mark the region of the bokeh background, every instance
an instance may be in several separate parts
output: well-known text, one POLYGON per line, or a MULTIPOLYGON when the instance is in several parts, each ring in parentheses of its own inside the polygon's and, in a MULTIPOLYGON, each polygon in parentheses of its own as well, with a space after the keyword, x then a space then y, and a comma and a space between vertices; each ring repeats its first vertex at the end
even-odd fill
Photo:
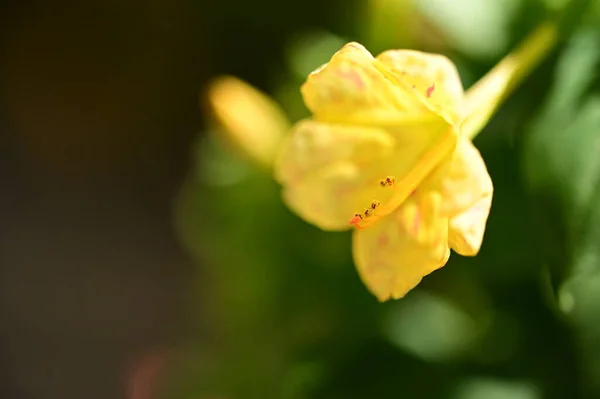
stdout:
POLYGON ((42 1, 13 1, 0 5, 0 397, 10 399, 92 399, 399 398, 520 399, 600 398, 600 0, 256 0, 42 1), (404 47, 447 54, 457 65, 465 86, 469 87, 534 28, 547 19, 561 21, 561 34, 557 48, 509 99, 475 142, 483 155, 495 185, 495 197, 481 254, 473 259, 453 255, 447 266, 431 275, 403 300, 379 304, 360 282, 352 264, 349 233, 326 233, 301 221, 284 206, 272 175, 235 151, 206 105, 211 81, 222 74, 236 75, 274 98, 292 122, 307 116, 298 88, 306 76, 349 40, 359 41, 373 52, 404 47))

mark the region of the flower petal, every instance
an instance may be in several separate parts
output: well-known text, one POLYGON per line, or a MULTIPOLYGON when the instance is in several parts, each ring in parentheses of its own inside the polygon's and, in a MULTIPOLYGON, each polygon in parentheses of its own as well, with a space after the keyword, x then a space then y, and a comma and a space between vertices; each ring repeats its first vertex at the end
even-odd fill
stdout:
POLYGON ((374 127, 325 123, 309 120, 302 121, 296 125, 281 152, 276 165, 276 178, 284 187, 284 200, 299 216, 325 230, 339 230, 349 228, 348 223, 354 213, 362 212, 376 199, 382 204, 371 218, 364 220, 365 226, 394 211, 416 187, 447 155, 454 147, 456 136, 442 118, 432 118, 417 123, 397 120, 397 127, 385 129, 374 127), (394 187, 382 189, 379 182, 388 176, 394 176, 397 183, 394 187))
POLYGON ((489 214, 492 199, 491 195, 482 198, 471 207, 450 219, 449 230, 449 244, 454 251, 464 256, 474 256, 478 253, 482 243, 485 231, 487 219, 489 214))
POLYGON ((405 141, 399 138, 395 158, 395 164, 389 170, 395 173, 395 184, 391 190, 392 194, 389 199, 379 207, 373 217, 361 220, 356 225, 360 228, 365 228, 373 224, 382 217, 394 212, 418 187, 423 185, 432 186, 434 181, 439 182, 439 176, 434 179, 430 175, 438 176, 441 172, 444 160, 450 158, 456 146, 457 136, 455 129, 446 125, 426 124, 422 123, 416 130, 417 134, 413 132, 408 134, 409 140, 405 141))
POLYGON ((388 50, 379 55, 375 58, 388 68, 394 75, 396 79, 404 82, 418 93, 419 97, 429 104, 436 113, 442 114, 453 123, 458 119, 457 113, 458 107, 462 100, 464 92, 458 72, 454 64, 445 56, 412 50, 388 50))
POLYGON ((249 158, 265 168, 271 168, 282 139, 290 128, 291 124, 284 112, 272 99, 247 83, 232 76, 223 76, 213 81, 207 93, 208 104, 213 118, 229 143, 243 155, 249 158))
POLYGON ((477 254, 481 245, 491 205, 493 193, 493 185, 483 160, 479 152, 469 139, 461 139, 454 154, 448 175, 443 181, 443 192, 444 200, 442 206, 442 212, 450 217, 449 234, 450 246, 458 253, 465 256, 473 256, 477 254))
POLYGON ((324 230, 339 231, 351 228, 350 221, 354 213, 362 212, 376 199, 380 201, 386 200, 382 197, 374 198, 374 189, 377 184, 376 177, 381 174, 376 172, 382 168, 377 164, 371 164, 365 169, 350 161, 343 161, 328 165, 317 173, 310 174, 296 184, 285 186, 283 192, 283 198, 288 207, 304 220, 324 230))
POLYGON ((411 91, 390 82, 376 66, 377 61, 363 46, 357 43, 349 43, 332 56, 330 62, 311 73, 301 90, 307 107, 312 112, 315 119, 332 122, 349 121, 356 123, 369 122, 381 118, 386 119, 392 116, 397 116, 399 112, 416 115, 429 112, 420 101, 415 99, 411 91))
POLYGON ((395 139, 383 129, 358 126, 321 123, 306 119, 296 125, 291 136, 284 146, 276 165, 276 178, 284 187, 284 198, 289 207, 305 220, 325 230, 342 230, 351 227, 348 223, 353 213, 368 205, 373 199, 372 195, 379 188, 379 181, 392 164, 395 147, 395 139))
POLYGON ((389 156, 395 143, 395 138, 383 129, 371 127, 322 123, 308 119, 299 122, 294 127, 289 138, 284 144, 277 163, 276 178, 281 184, 288 184, 300 179, 306 174, 319 170, 329 164, 341 161, 351 161, 360 165, 389 156))
POLYGON ((373 294, 381 301, 401 298, 419 283, 424 276, 445 265, 449 257, 449 249, 447 244, 448 220, 441 212, 442 197, 440 192, 431 190, 412 195, 393 213, 367 229, 355 231, 353 237, 353 253, 358 272, 362 280, 373 294))

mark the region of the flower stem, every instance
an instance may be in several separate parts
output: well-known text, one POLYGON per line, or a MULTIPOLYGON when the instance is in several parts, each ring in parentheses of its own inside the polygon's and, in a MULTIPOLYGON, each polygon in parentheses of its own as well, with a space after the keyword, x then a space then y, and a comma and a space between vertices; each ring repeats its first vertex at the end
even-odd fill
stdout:
POLYGON ((544 23, 536 29, 512 52, 503 59, 473 86, 466 92, 462 110, 463 120, 462 129, 464 135, 472 139, 481 131, 488 121, 504 100, 541 62, 554 46, 557 40, 558 27, 553 23, 544 23))

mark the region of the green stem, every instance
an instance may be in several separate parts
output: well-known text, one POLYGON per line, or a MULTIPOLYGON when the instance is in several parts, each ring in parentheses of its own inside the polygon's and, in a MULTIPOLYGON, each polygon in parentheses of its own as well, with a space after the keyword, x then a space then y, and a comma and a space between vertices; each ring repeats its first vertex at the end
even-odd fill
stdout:
POLYGON ((531 71, 537 67, 554 46, 557 40, 557 26, 553 23, 544 23, 533 32, 512 52, 503 59, 492 69, 466 92, 462 110, 463 120, 462 128, 463 134, 472 139, 480 132, 508 95, 528 76, 531 71))

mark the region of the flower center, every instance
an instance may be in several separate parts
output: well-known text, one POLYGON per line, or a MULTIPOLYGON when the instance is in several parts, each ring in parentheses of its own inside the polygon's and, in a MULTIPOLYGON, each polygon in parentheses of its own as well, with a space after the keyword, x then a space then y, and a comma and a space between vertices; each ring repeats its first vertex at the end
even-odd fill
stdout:
MULTIPOLYGON (((375 199, 371 202, 370 206, 360 213, 355 213, 351 219, 349 223, 360 229, 364 228, 368 226, 362 226, 360 222, 375 215, 377 209, 381 206, 381 202, 375 199)), ((395 182, 395 178, 392 176, 388 176, 379 182, 380 186, 384 188, 393 186, 395 182)))
POLYGON ((359 229, 363 229, 371 225, 384 216, 392 212, 404 202, 404 200, 414 193, 418 186, 440 163, 445 157, 452 153, 455 147, 457 140, 457 135, 451 127, 444 136, 424 154, 416 164, 397 182, 394 176, 388 176, 379 182, 379 185, 384 188, 390 188, 393 194, 385 204, 381 205, 379 201, 374 200, 369 208, 365 209, 362 213, 357 213, 350 219, 349 223, 359 229))

